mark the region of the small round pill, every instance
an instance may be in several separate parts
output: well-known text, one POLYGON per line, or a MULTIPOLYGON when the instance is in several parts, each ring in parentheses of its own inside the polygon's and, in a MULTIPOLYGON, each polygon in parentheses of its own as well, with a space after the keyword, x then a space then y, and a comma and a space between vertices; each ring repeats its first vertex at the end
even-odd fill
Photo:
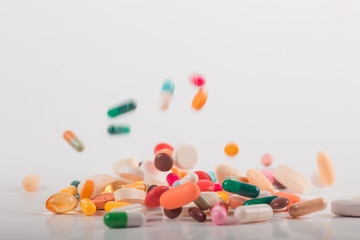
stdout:
POLYGON ((160 153, 156 155, 154 162, 155 167, 160 171, 165 172, 169 171, 173 166, 173 159, 168 154, 164 153, 160 153))
POLYGON ((185 169, 189 169, 193 168, 196 164, 198 160, 198 154, 196 149, 193 145, 184 143, 176 146, 173 153, 173 157, 174 163, 178 168, 185 169))
POLYGON ((23 188, 27 191, 35 191, 38 186, 40 182, 40 176, 36 174, 32 174, 30 175, 29 175, 23 179, 22 184, 23 188))
POLYGON ((230 143, 226 145, 224 149, 224 152, 229 156, 234 156, 238 154, 239 150, 239 148, 236 143, 230 143))
POLYGON ((287 207, 290 202, 288 198, 284 197, 278 197, 271 201, 270 205, 272 209, 279 210, 277 209, 282 209, 286 207, 287 207))
POLYGON ((165 209, 163 210, 166 217, 170 218, 168 219, 173 219, 179 216, 180 215, 182 211, 182 207, 174 209, 165 209))
POLYGON ((261 164, 267 167, 268 166, 269 166, 273 163, 274 159, 272 155, 269 153, 265 153, 267 154, 264 154, 261 160, 261 164))
POLYGON ((193 74, 190 78, 190 82, 196 86, 199 87, 201 87, 205 85, 206 81, 205 77, 201 76, 203 75, 197 74, 193 74))
POLYGON ((206 215, 200 208, 196 207, 190 207, 188 210, 189 215, 195 220, 199 222, 204 222, 206 219, 206 215))

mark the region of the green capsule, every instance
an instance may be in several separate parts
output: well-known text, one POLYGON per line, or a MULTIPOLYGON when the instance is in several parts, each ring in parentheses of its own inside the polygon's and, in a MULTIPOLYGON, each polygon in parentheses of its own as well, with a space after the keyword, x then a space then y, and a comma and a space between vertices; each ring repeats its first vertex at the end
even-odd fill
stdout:
POLYGON ((144 224, 145 222, 145 217, 143 213, 141 212, 108 212, 104 217, 104 224, 107 226, 111 228, 117 228, 134 227, 138 227, 144 224))
POLYGON ((113 125, 108 127, 108 133, 111 134, 126 134, 130 132, 130 127, 128 126, 115 126, 113 125))
POLYGON ((260 192, 259 188, 257 186, 241 182, 232 180, 231 179, 227 179, 223 182, 222 187, 225 191, 238 194, 246 197, 255 198, 259 196, 260 192))
POLYGON ((132 101, 128 101, 128 102, 115 107, 108 110, 108 116, 111 117, 115 117, 119 115, 133 110, 136 109, 136 103, 132 101))
POLYGON ((261 204, 266 204, 270 205, 271 201, 272 201, 277 198, 279 197, 277 196, 266 196, 268 197, 259 198, 248 200, 244 202, 244 206, 248 205, 261 204))
POLYGON ((77 180, 73 180, 75 181, 72 181, 70 185, 72 185, 76 187, 77 188, 80 183, 81 182, 77 180))

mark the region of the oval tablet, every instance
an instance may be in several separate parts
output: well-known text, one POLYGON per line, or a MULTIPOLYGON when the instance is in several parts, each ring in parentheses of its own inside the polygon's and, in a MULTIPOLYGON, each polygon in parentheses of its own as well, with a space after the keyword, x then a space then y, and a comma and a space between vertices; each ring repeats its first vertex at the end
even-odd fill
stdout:
POLYGON ((287 206, 288 207, 292 205, 293 204, 297 203, 301 201, 301 198, 298 196, 294 194, 287 192, 277 192, 272 195, 274 195, 279 197, 280 198, 286 198, 290 201, 289 202, 287 206))
POLYGON ((123 168, 119 168, 118 173, 119 171, 119 176, 124 179, 131 181, 143 181, 144 179, 144 172, 141 170, 137 168, 129 167, 121 167, 123 168))
POLYGON ((91 200, 95 205, 97 210, 103 210, 105 206, 106 203, 110 201, 115 201, 114 193, 103 193, 91 199, 91 200))
POLYGON ((160 186, 153 189, 146 195, 145 202, 145 206, 149 208, 156 208, 160 206, 160 198, 163 193, 169 190, 170 189, 166 186, 160 186))
POLYGON ((144 204, 144 201, 146 196, 146 192, 142 190, 131 188, 123 188, 114 192, 115 200, 116 201, 124 202, 129 203, 135 203, 144 204))
POLYGON ((328 154, 322 151, 318 154, 317 161, 320 178, 325 185, 332 185, 334 184, 336 179, 335 172, 332 162, 328 154))
POLYGON ((273 174, 277 181, 278 181, 283 185, 290 190, 291 190, 296 193, 300 193, 301 194, 306 193, 311 186, 311 183, 301 174, 295 170, 287 166, 283 165, 279 165, 273 172, 273 174))
POLYGON ((274 191, 274 188, 271 182, 259 171, 255 169, 249 169, 246 174, 250 184, 252 184, 258 186, 260 190, 263 190, 271 192, 271 195, 274 191))
POLYGON ((224 152, 229 156, 236 156, 234 155, 238 154, 239 150, 239 148, 236 143, 230 143, 226 145, 224 149, 224 152))
POLYGON ((234 167, 231 166, 227 164, 219 164, 215 169, 215 174, 217 179, 220 185, 221 183, 221 186, 226 177, 231 176, 241 177, 241 174, 239 170, 234 167))
POLYGON ((179 208, 195 200, 199 197, 200 193, 200 189, 199 188, 196 184, 188 182, 175 187, 167 191, 161 195, 160 199, 160 203, 163 208, 168 209, 174 209, 179 208))
POLYGON ((173 155, 174 164, 178 167, 182 169, 189 169, 193 168, 196 164, 198 159, 198 154, 196 149, 193 145, 184 143, 176 146, 174 150, 173 155))
POLYGON ((350 199, 345 199, 341 200, 335 200, 331 202, 331 212, 334 214, 342 216, 356 217, 360 217, 360 200, 350 199))
POLYGON ((174 209, 163 209, 164 215, 170 219, 173 219, 177 217, 181 214, 182 210, 182 207, 174 209))
POLYGON ((206 102, 208 97, 208 93, 205 89, 201 88, 200 88, 196 95, 194 97, 192 103, 192 108, 196 110, 200 110, 204 105, 206 102))
POLYGON ((278 209, 282 209, 288 206, 289 202, 290 202, 288 198, 282 197, 278 197, 271 201, 270 205, 273 209, 278 210, 278 209))
POLYGON ((113 166, 114 174, 117 175, 119 174, 119 169, 123 167, 130 167, 137 168, 139 167, 139 163, 137 159, 138 158, 130 157, 132 158, 128 158, 120 160, 116 162, 114 162, 112 166, 113 166))
POLYGON ((195 220, 199 222, 204 222, 206 219, 206 215, 200 208, 196 207, 192 207, 188 209, 188 212, 191 217, 195 220))

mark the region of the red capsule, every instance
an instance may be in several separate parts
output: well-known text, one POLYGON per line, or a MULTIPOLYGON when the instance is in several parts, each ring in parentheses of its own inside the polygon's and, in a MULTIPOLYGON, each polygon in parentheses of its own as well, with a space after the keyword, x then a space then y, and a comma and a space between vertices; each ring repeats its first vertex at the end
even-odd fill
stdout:
POLYGON ((172 151, 171 152, 173 151, 173 147, 170 145, 166 143, 160 143, 156 145, 154 149, 154 154, 155 154, 160 150, 164 149, 168 149, 172 151))
POLYGON ((155 188, 154 188, 150 191, 147 194, 145 200, 145 206, 149 208, 156 208, 160 206, 160 199, 161 195, 169 189, 167 186, 160 186, 155 188))
POLYGON ((200 181, 201 180, 203 179, 211 181, 213 180, 211 178, 210 175, 203 171, 195 171, 194 174, 195 172, 198 176, 200 181))
POLYGON ((209 192, 214 191, 215 187, 214 183, 213 182, 208 180, 202 179, 197 182, 197 184, 199 187, 201 192, 209 192))

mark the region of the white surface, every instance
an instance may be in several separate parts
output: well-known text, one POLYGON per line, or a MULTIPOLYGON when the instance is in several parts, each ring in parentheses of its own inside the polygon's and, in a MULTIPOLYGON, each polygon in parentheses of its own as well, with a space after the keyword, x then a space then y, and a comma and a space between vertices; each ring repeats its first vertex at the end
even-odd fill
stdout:
POLYGON ((125 231, 104 230, 100 218, 42 215, 45 200, 54 192, 66 187, 72 180, 102 173, 111 173, 111 163, 134 155, 141 161, 153 158, 153 148, 160 140, 175 145, 181 142, 189 142, 198 149, 199 160, 194 170, 211 170, 221 161, 236 166, 242 173, 251 168, 261 167, 260 158, 267 151, 275 156, 274 166, 286 163, 309 178, 316 167, 316 155, 319 150, 326 150, 333 159, 338 181, 334 187, 314 191, 334 197, 344 194, 349 197, 359 195, 360 184, 358 180, 360 119, 359 96, 360 32, 360 2, 356 0, 254 1, 189 1, 70 1, 0 1, 0 107, 1 111, 0 138, 0 158, 3 163, 0 176, 2 235, 45 237, 51 235, 64 234, 67 238, 92 237, 148 237, 154 239, 206 236, 221 238, 243 236, 250 239, 252 234, 275 235, 279 238, 289 236, 311 236, 316 239, 326 232, 338 238, 358 234, 358 218, 335 218, 322 213, 315 219, 276 221, 259 225, 202 228, 200 223, 162 221, 171 230, 160 230, 154 222, 149 223, 151 227, 125 231), (198 90, 189 84, 189 76, 193 71, 206 75, 209 97, 201 112, 191 111, 191 100, 198 90), (160 90, 165 77, 175 81, 175 91, 169 110, 163 113, 158 106, 160 90), (138 106, 136 111, 110 120, 106 114, 108 108, 130 98, 136 99, 138 106), (23 193, 20 188, 22 179, 31 172, 41 175, 41 192, 29 194, 23 193), (61 136, 66 129, 72 130, 86 146, 84 152, 78 154, 61 136), (127 136, 109 136, 106 130, 109 124, 129 124, 132 132, 127 136), (233 158, 227 157, 222 150, 229 141, 237 142, 240 148, 239 154, 233 158))

